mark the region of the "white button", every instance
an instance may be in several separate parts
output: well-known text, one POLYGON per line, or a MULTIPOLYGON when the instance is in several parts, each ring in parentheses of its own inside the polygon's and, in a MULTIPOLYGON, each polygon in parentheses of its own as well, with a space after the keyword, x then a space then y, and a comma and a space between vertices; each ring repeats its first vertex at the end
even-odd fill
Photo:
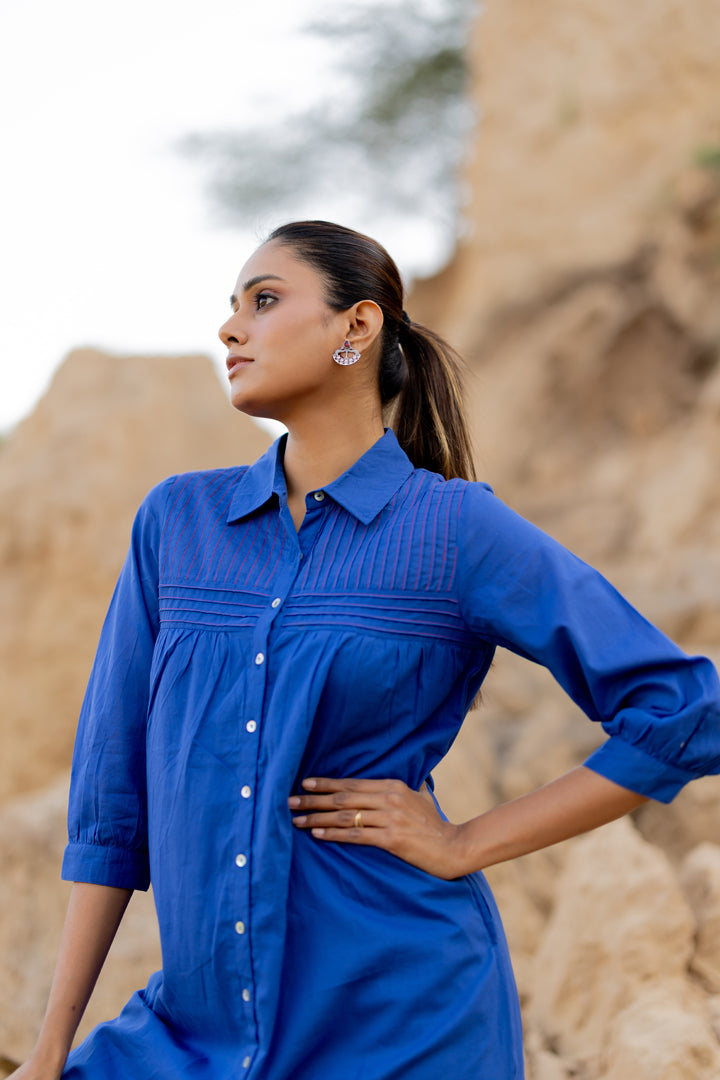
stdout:
POLYGON ((251 994, 249 988, 244 988, 242 991, 242 997, 243 1001, 248 1002, 251 1000, 251 994))
POLYGON ((250 733, 254 733, 257 729, 257 724, 255 720, 249 720, 246 725, 246 730, 250 733))
POLYGON ((235 861, 236 865, 241 868, 246 866, 247 862, 247 857, 241 853, 236 856, 235 861))
POLYGON ((241 796, 246 799, 251 796, 251 787, 245 784, 241 789, 241 796))
POLYGON ((271 604, 272 608, 277 608, 281 603, 281 598, 277 597, 275 598, 274 598, 271 604))
POLYGON ((322 502, 325 497, 325 493, 322 491, 315 491, 313 498, 318 502, 322 502))
POLYGON ((239 935, 244 934, 246 929, 244 922, 240 921, 235 922, 235 932, 239 935))
POLYGON ((251 1062, 251 1058, 250 1056, 246 1056, 243 1060, 242 1064, 244 1068, 248 1068, 251 1062))
POLYGON ((256 665, 261 665, 264 661, 265 658, 263 653, 259 652, 255 657, 255 661, 254 661, 256 665))

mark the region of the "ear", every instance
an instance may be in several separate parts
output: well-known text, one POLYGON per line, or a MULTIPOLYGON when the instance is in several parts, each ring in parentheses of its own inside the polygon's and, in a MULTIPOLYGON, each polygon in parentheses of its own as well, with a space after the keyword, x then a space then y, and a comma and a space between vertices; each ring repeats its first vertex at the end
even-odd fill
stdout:
POLYGON ((363 299, 346 312, 349 319, 349 328, 346 336, 352 346, 360 352, 365 353, 369 350, 382 331, 384 320, 382 309, 375 302, 363 299))

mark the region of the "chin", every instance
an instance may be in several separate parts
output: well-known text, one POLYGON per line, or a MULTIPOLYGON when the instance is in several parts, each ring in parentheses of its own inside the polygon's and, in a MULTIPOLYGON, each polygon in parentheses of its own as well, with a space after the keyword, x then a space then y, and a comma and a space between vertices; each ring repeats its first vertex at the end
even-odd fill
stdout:
POLYGON ((271 420, 284 423, 284 410, 279 403, 260 400, 238 393, 231 395, 231 403, 234 409, 254 418, 271 420))

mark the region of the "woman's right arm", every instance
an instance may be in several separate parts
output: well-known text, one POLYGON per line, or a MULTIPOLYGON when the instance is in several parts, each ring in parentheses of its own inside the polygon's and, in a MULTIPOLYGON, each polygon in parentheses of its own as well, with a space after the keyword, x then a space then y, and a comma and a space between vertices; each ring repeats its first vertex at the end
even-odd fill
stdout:
POLYGON ((36 1046, 27 1062, 12 1075, 18 1080, 58 1080, 62 1073, 71 1044, 130 898, 132 890, 76 882, 72 888, 47 1009, 36 1046))

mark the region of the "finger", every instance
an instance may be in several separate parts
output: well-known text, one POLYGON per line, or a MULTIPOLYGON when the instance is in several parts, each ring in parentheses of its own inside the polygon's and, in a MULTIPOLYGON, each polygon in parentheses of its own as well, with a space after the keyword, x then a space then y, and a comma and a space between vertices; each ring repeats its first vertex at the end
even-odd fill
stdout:
POLYGON ((370 793, 405 788, 406 786, 402 781, 388 778, 381 779, 347 778, 309 777, 302 781, 302 787, 316 793, 331 793, 343 791, 350 791, 362 793, 370 793))
POLYGON ((377 828, 352 828, 348 829, 332 827, 318 827, 312 829, 311 834, 314 838, 322 841, 364 845, 368 846, 387 847, 387 839, 384 830, 377 828))
POLYGON ((334 809, 345 809, 360 810, 380 809, 388 804, 388 795, 384 793, 365 793, 345 791, 340 791, 323 795, 311 795, 291 796, 288 800, 288 805, 292 810, 309 811, 330 811, 334 809))
POLYGON ((388 825, 387 815, 377 811, 362 809, 361 824, 357 826, 356 821, 357 810, 349 809, 344 811, 308 814, 295 816, 292 820, 294 826, 302 829, 327 828, 340 828, 346 830, 353 828, 357 829, 368 828, 381 828, 388 825))

